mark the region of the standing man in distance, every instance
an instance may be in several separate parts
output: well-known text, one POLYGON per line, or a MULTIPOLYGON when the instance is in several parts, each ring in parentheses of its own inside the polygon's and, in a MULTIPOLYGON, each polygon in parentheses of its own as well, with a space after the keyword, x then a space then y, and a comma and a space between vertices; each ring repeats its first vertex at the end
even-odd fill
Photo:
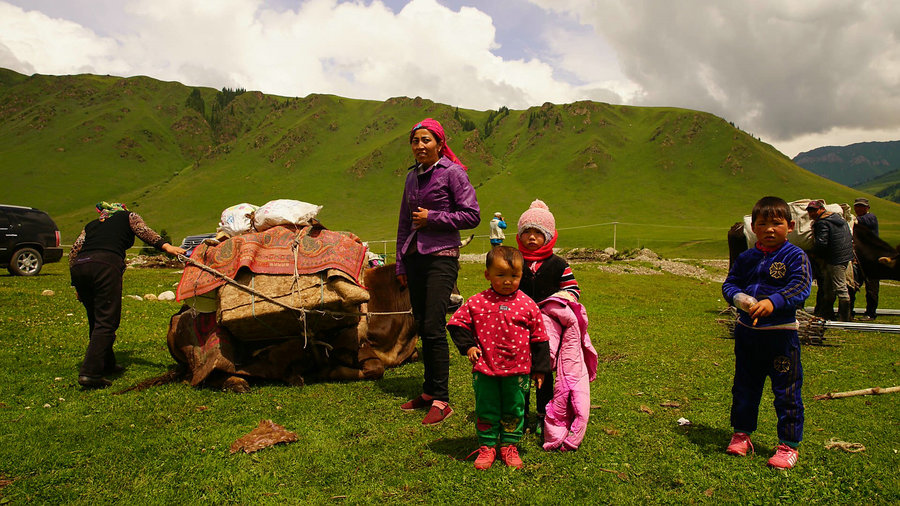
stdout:
MULTIPOLYGON (((856 272, 856 280, 861 284, 865 283, 866 299, 866 308, 865 315, 859 319, 863 320, 874 320, 876 317, 879 296, 880 280, 869 276, 859 268, 856 272)), ((854 200, 854 211, 857 217, 857 226, 864 226, 874 233, 875 237, 879 236, 879 232, 878 219, 873 213, 869 212, 870 206, 867 198, 860 197, 854 200)), ((856 291, 851 294, 851 309, 855 301, 856 291)))
POLYGON ((848 223, 838 214, 826 211, 822 202, 812 200, 806 209, 813 222, 814 252, 823 262, 819 264, 823 271, 819 278, 821 283, 818 289, 823 292, 822 298, 817 297, 818 316, 832 320, 835 298, 838 298, 838 317, 840 321, 850 321, 852 308, 850 297, 846 281, 847 268, 854 257, 851 232, 848 223))

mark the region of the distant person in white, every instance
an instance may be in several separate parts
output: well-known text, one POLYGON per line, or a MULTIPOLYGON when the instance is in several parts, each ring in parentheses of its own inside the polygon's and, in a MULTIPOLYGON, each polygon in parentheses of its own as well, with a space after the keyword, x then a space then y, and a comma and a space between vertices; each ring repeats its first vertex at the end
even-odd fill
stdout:
POLYGON ((493 248, 494 247, 502 245, 505 235, 503 230, 507 228, 507 225, 500 212, 495 212, 493 217, 490 221, 490 242, 493 248))

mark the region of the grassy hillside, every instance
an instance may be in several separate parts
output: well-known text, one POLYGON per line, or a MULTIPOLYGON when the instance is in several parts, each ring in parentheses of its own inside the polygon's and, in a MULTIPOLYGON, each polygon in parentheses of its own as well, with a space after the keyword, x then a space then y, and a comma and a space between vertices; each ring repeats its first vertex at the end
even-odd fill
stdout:
POLYGON ((900 202, 900 170, 894 170, 858 186, 857 189, 863 192, 872 194, 882 198, 896 202, 900 202))
MULTIPOLYGON (((200 88, 204 113, 186 105, 193 88, 143 77, 123 78, 103 76, 24 76, 0 68, 0 170, 8 183, 0 189, 0 202, 35 206, 50 212, 62 230, 64 241, 71 241, 93 215, 92 204, 99 200, 120 200, 142 214, 156 230, 165 229, 174 237, 214 230, 221 210, 240 201, 260 205, 275 198, 291 198, 324 205, 320 218, 330 228, 354 231, 366 241, 390 240, 394 235, 404 174, 412 159, 407 142, 408 128, 423 117, 435 117, 444 124, 452 147, 468 166, 485 218, 476 233, 487 234, 487 216, 501 210, 513 223, 533 198, 545 199, 556 216, 561 246, 609 247, 615 238, 618 249, 646 246, 672 256, 726 256, 725 231, 763 195, 776 194, 790 200, 813 197, 848 203, 860 193, 801 169, 782 154, 710 114, 684 109, 631 107, 589 102, 535 107, 525 110, 475 111, 459 109, 420 98, 395 98, 382 102, 355 100, 325 95, 291 98, 246 91, 213 112, 219 91, 200 88)), ((900 242, 900 206, 870 196, 888 241, 900 242)))

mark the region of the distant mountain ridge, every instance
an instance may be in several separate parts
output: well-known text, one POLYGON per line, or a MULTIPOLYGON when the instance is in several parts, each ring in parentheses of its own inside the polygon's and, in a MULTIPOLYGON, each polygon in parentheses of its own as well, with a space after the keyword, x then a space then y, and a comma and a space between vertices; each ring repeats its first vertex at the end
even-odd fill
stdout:
POLYGON ((846 146, 827 146, 801 153, 793 158, 794 163, 812 172, 850 187, 857 187, 884 175, 888 173, 900 170, 900 141, 889 141, 887 142, 869 142, 857 143, 846 146))
MULTIPOLYGON (((324 206, 318 218, 331 229, 352 231, 363 239, 378 242, 377 250, 391 252, 404 178, 413 161, 408 142, 408 128, 427 116, 443 122, 450 145, 467 166, 482 210, 483 223, 473 232, 487 234, 489 217, 499 210, 514 223, 535 197, 546 201, 556 218, 560 247, 646 247, 675 256, 727 256, 726 228, 749 212, 757 198, 775 193, 789 200, 818 197, 831 202, 851 202, 859 193, 800 168, 780 152, 708 113, 678 108, 624 106, 586 101, 560 105, 548 103, 523 110, 466 110, 420 98, 395 97, 382 102, 318 94, 305 97, 281 97, 254 91, 196 88, 146 77, 24 75, 0 68, 0 175, 0 203, 31 205, 48 211, 61 228, 64 242, 70 242, 93 216, 92 205, 99 200, 119 200, 143 215, 150 225, 178 240, 185 235, 214 231, 222 209, 243 202, 259 205, 276 198, 292 198, 324 206)), ((885 236, 900 239, 900 206, 873 198, 885 236)))

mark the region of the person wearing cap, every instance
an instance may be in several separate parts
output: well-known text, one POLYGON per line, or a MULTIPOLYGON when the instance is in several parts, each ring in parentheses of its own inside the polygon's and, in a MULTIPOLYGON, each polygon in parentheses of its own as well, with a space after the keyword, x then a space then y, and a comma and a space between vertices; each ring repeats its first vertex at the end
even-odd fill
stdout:
POLYGON ((490 222, 490 243, 492 247, 501 246, 505 237, 503 230, 507 228, 507 223, 503 220, 502 213, 498 212, 495 212, 493 217, 490 222))
POLYGON ((852 308, 846 277, 848 266, 854 257, 851 232, 848 224, 841 215, 825 210, 823 202, 812 200, 806 209, 813 222, 814 252, 821 261, 817 264, 822 268, 817 280, 821 297, 817 293, 816 315, 828 319, 834 319, 833 310, 835 299, 838 298, 838 316, 841 321, 850 321, 852 308))
MULTIPOLYGON (((874 320, 876 317, 880 287, 880 279, 869 277, 859 268, 859 264, 855 263, 855 278, 860 285, 865 284, 866 296, 866 306, 865 315, 859 319, 866 320, 874 320)), ((868 198, 861 197, 854 200, 854 211, 857 217, 857 226, 862 225, 871 231, 876 237, 879 236, 879 227, 877 218, 873 213, 869 212, 870 207, 868 198)), ((851 301, 851 308, 855 303, 856 290, 850 293, 851 301)))
POLYGON ((396 277, 401 286, 409 287, 409 295, 418 336, 421 342, 424 377, 422 394, 402 404, 401 409, 405 411, 427 409, 422 425, 438 424, 453 413, 449 403, 449 348, 446 329, 446 315, 459 270, 460 229, 472 229, 480 224, 480 211, 475 191, 468 178, 465 167, 448 146, 443 126, 431 117, 414 125, 409 132, 409 144, 416 163, 409 167, 400 208, 396 246, 396 277))
POLYGON ((866 227, 877 236, 879 236, 879 226, 877 217, 870 210, 869 199, 860 197, 854 200, 854 211, 857 217, 858 223, 866 227))

